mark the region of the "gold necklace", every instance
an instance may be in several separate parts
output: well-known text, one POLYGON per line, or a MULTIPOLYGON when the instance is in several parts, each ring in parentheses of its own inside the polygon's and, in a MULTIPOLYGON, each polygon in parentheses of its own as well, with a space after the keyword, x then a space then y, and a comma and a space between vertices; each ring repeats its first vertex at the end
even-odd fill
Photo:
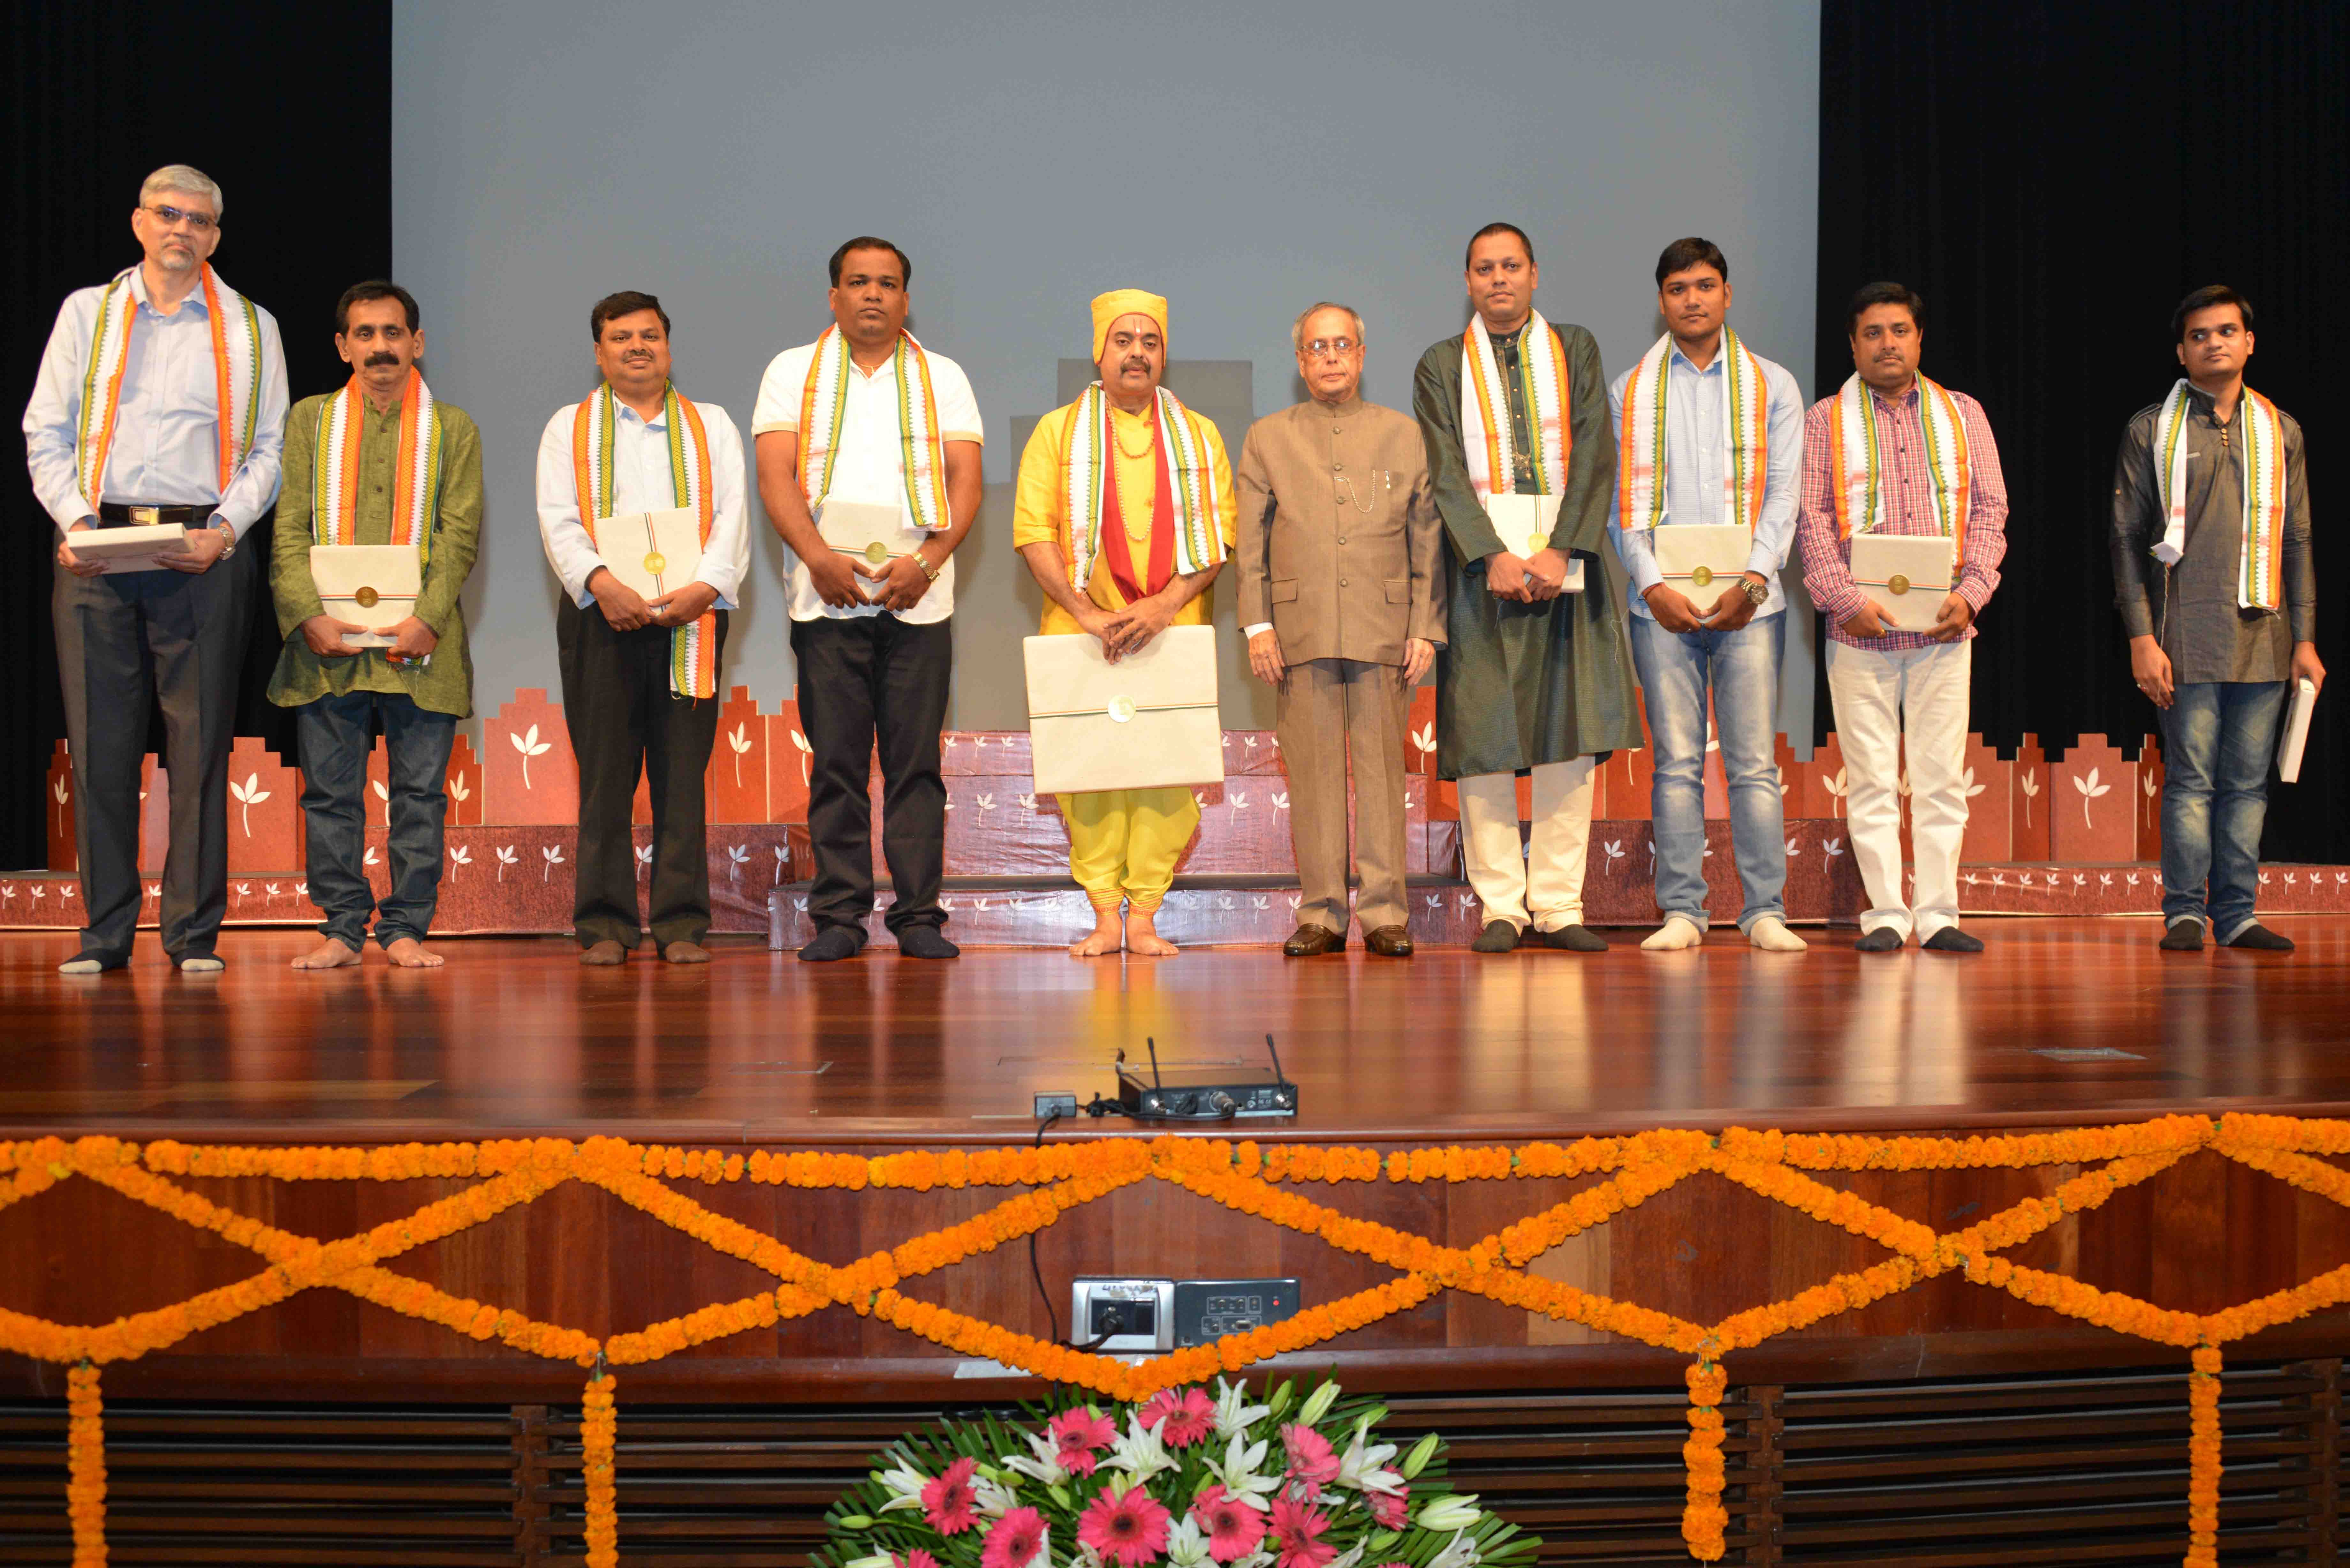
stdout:
POLYGON ((1128 451, 1124 445, 1115 414, 1111 421, 1111 431, 1119 453, 1129 459, 1139 461, 1149 455, 1155 449, 1157 439, 1156 421, 1150 421, 1148 426, 1149 436, 1144 446, 1139 452, 1128 451))

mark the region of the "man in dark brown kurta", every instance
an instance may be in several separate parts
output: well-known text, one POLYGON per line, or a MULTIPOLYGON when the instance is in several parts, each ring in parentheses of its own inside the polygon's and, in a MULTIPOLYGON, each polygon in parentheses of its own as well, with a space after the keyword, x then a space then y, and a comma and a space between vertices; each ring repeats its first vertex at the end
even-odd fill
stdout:
POLYGON ((1465 862, 1486 919, 1475 950, 1506 952, 1526 940, 1574 951, 1603 951, 1606 942, 1582 924, 1582 888, 1596 763, 1640 742, 1621 607, 1598 556, 1611 509, 1616 462, 1605 375, 1595 340, 1581 326, 1552 327, 1532 306, 1539 275, 1526 236, 1510 224, 1491 224, 1470 243, 1465 280, 1475 317, 1467 334, 1433 344, 1419 361, 1414 396, 1437 511, 1451 547, 1447 556, 1448 646, 1438 660, 1439 775, 1458 781, 1465 862), (1492 496, 1527 493, 1561 497, 1548 537, 1504 538, 1488 510, 1492 496), (1515 774, 1532 774, 1533 837, 1522 853, 1517 834, 1515 774))
POLYGON ((1365 328, 1351 307, 1325 302, 1308 309, 1293 327, 1293 341, 1310 400, 1254 422, 1237 465, 1239 616, 1255 675, 1277 687, 1279 738, 1290 784, 1290 821, 1302 887, 1298 928, 1283 950, 1293 958, 1341 951, 1349 920, 1347 888, 1349 752, 1352 758, 1359 919, 1367 949, 1381 956, 1408 956, 1403 742, 1410 691, 1426 672, 1443 638, 1444 608, 1436 583, 1441 543, 1428 489, 1422 441, 1412 419, 1359 398, 1365 328))

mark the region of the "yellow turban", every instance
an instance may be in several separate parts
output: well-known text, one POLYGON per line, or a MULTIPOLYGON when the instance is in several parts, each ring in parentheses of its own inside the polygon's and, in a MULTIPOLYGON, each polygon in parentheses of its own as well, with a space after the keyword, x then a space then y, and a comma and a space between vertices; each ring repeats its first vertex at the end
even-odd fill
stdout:
POLYGON ((1110 327, 1118 319, 1131 313, 1149 317, 1158 327, 1164 339, 1168 331, 1167 300, 1163 297, 1133 288, 1121 288, 1097 296, 1091 302, 1093 337, 1093 360, 1097 364, 1103 356, 1110 327))

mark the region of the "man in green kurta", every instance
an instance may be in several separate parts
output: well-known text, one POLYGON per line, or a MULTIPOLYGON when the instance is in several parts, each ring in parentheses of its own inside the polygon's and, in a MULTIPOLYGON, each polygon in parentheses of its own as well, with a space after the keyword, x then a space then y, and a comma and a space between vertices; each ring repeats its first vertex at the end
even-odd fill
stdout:
POLYGON ((484 493, 477 426, 463 410, 433 398, 415 368, 425 348, 416 301, 399 286, 381 279, 353 286, 338 303, 336 345, 354 375, 341 390, 307 399, 290 410, 271 560, 271 587, 285 645, 267 692, 273 702, 296 709, 307 824, 308 895, 326 915, 321 945, 294 961, 297 970, 358 965, 373 914, 375 937, 395 966, 437 968, 443 960, 421 945, 434 914, 442 854, 446 772, 457 722, 470 713, 472 671, 458 596, 476 557, 484 493), (391 628, 392 646, 352 648, 344 639, 363 628, 327 613, 308 564, 312 545, 414 545, 421 566, 414 612, 391 628), (378 906, 364 869, 368 757, 379 729, 388 751, 390 894, 378 906))
POLYGON ((1486 920, 1473 950, 1504 953, 1523 943, 1583 952, 1605 951, 1606 941, 1583 924, 1582 892, 1596 766, 1614 750, 1640 744, 1621 607, 1598 556, 1611 509, 1616 464, 1605 373, 1595 340, 1581 326, 1553 327, 1532 306, 1539 271, 1523 232, 1494 223, 1471 238, 1464 276, 1474 315, 1465 334, 1430 346, 1415 371, 1414 408, 1423 436, 1435 504, 1450 544, 1444 574, 1451 639, 1438 660, 1438 774, 1458 781, 1465 867, 1486 920), (1532 775, 1532 840, 1519 841, 1515 777, 1532 775))

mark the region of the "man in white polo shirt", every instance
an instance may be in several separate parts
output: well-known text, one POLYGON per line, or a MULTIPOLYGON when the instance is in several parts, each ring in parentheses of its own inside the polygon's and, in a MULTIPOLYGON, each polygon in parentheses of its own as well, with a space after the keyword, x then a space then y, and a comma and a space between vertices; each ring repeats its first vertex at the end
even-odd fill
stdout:
POLYGON ((808 826, 817 868, 808 909, 816 931, 798 957, 816 962, 853 957, 866 942, 865 919, 874 907, 868 763, 878 746, 884 783, 883 851, 895 890, 887 922, 905 956, 950 959, 959 950, 941 932, 945 791, 941 774, 941 739, 951 670, 952 554, 973 523, 983 497, 981 415, 965 375, 952 360, 926 350, 906 329, 911 263, 890 241, 859 235, 832 254, 828 301, 835 322, 814 342, 778 354, 763 377, 753 420, 760 495, 773 526, 793 555, 789 569, 799 716, 812 752, 808 826), (893 535, 871 541, 827 542, 819 520, 828 501, 889 509, 898 516, 893 535))

